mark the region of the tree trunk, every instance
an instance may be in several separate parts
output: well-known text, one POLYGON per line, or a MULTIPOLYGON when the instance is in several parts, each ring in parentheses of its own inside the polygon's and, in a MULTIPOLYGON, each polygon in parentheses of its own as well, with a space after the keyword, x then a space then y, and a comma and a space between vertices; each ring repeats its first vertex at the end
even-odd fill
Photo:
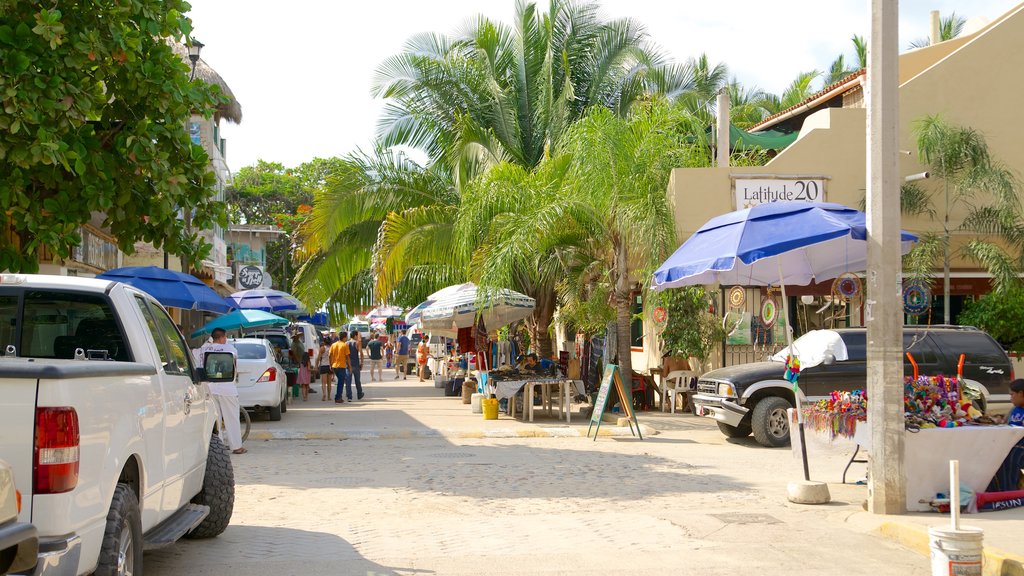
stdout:
POLYGON ((620 372, 625 387, 631 387, 632 370, 631 355, 631 329, 632 301, 629 283, 629 274, 626 247, 618 241, 613 244, 614 256, 614 273, 616 281, 614 296, 616 315, 617 352, 620 372))
POLYGON ((552 289, 535 294, 536 306, 533 314, 527 321, 527 327, 530 333, 531 341, 531 346, 540 358, 553 356, 557 359, 557 343, 550 337, 550 327, 554 312, 555 304, 555 296, 552 289))

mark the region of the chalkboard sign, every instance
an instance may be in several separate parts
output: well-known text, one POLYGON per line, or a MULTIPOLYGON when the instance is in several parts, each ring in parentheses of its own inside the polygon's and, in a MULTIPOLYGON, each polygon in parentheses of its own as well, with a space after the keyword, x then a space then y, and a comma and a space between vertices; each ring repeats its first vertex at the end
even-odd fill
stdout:
POLYGON ((614 385, 623 412, 628 419, 631 432, 643 439, 636 416, 633 410, 631 390, 625 387, 620 377, 617 365, 607 364, 605 368, 591 417, 587 435, 589 437, 591 429, 596 425, 594 432, 594 440, 596 441, 602 419, 603 413, 607 407, 609 394, 613 385, 614 385), (634 431, 634 424, 637 424, 634 431))

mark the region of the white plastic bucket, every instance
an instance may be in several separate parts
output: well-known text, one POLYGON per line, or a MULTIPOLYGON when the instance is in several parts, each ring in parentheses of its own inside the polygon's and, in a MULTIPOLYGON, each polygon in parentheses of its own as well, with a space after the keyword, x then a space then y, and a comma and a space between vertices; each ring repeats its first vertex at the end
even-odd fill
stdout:
POLYGON ((478 393, 474 393, 471 397, 471 409, 472 413, 477 414, 482 414, 482 399, 484 398, 484 394, 478 393))
POLYGON ((983 531, 978 528, 962 526, 960 530, 954 530, 950 528, 929 527, 929 543, 931 559, 932 576, 983 576, 983 531))

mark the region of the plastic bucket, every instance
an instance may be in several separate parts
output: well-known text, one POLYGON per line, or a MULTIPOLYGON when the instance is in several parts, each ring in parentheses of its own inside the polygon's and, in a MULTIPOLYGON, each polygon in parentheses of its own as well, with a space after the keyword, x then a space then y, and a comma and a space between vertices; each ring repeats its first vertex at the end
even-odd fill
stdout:
POLYGON ((482 400, 484 399, 484 395, 479 393, 473 393, 471 396, 471 412, 475 414, 482 414, 482 400))
POLYGON ((485 420, 494 420, 498 419, 498 400, 495 398, 482 399, 482 406, 483 416, 485 420))
POLYGON ((932 576, 983 576, 983 531, 978 528, 962 526, 960 530, 954 530, 950 528, 929 527, 929 544, 931 559, 932 576))

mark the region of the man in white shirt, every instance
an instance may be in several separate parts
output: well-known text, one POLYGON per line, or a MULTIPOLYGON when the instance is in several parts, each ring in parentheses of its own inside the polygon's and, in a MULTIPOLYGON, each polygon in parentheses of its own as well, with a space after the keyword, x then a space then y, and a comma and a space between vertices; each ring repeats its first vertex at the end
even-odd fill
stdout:
MULTIPOLYGON (((235 381, 229 382, 208 382, 209 389, 215 400, 221 413, 228 445, 234 454, 243 454, 247 452, 242 443, 239 415, 240 409, 235 381)), ((199 366, 203 367, 206 352, 230 352, 235 359, 236 375, 237 377, 237 349, 231 344, 227 343, 226 331, 218 328, 212 331, 211 340, 200 347, 194 353, 199 366)))

